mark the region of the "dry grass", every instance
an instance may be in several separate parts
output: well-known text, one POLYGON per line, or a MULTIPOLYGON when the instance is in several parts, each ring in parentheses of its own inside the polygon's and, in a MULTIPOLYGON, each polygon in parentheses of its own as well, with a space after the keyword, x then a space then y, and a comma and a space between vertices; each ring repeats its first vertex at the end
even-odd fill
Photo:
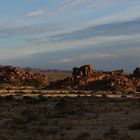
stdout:
POLYGON ((46 140, 108 140, 139 140, 140 138, 139 129, 140 111, 139 99, 113 99, 101 97, 74 97, 76 98, 68 97, 45 97, 41 95, 34 97, 30 97, 26 96, 22 98, 18 99, 13 96, 1 97, 0 98, 0 140, 46 140))

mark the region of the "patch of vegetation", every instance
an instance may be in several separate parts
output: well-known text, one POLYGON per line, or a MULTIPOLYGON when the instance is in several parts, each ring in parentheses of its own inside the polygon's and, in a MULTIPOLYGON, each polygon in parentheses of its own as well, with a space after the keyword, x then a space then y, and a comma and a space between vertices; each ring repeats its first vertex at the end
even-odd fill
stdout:
POLYGON ((14 100, 14 96, 13 95, 9 95, 4 97, 5 101, 13 101, 14 100))
POLYGON ((63 98, 61 98, 56 104, 56 106, 55 104, 56 109, 64 109, 67 105, 66 100, 63 98))
POLYGON ((82 139, 80 140, 85 139, 90 137, 90 134, 87 132, 83 132, 75 139, 79 140, 77 139, 82 139))
POLYGON ((129 126, 128 127, 129 130, 140 130, 140 122, 133 124, 129 126))
POLYGON ((46 102, 47 100, 47 98, 42 95, 39 95, 38 98, 39 101, 42 102, 46 102))
POLYGON ((23 99, 26 104, 35 104, 40 103, 40 101, 34 97, 28 96, 24 96, 23 99))

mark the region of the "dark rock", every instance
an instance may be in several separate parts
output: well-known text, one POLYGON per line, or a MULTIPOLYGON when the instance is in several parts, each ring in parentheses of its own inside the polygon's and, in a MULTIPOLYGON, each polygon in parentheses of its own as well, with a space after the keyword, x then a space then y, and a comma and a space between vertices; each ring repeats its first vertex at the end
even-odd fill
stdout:
POLYGON ((134 70, 133 75, 136 77, 140 77, 140 67, 138 67, 134 70))

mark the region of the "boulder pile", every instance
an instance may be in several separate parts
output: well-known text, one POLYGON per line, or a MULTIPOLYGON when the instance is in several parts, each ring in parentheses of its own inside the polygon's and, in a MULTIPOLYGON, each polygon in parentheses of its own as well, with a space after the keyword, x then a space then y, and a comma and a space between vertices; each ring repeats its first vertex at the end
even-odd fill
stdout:
POLYGON ((47 88, 56 89, 76 89, 93 90, 102 91, 100 90, 109 91, 118 91, 125 92, 136 91, 140 91, 140 68, 136 68, 133 73, 134 74, 129 74, 123 70, 107 71, 96 71, 94 67, 93 66, 89 64, 90 65, 84 65, 80 67, 74 67, 73 69, 72 76, 68 77, 63 80, 54 81, 49 83, 48 77, 45 74, 33 72, 28 72, 18 67, 8 66, 0 66, 0 85, 7 84, 7 85, 22 86, 47 87, 47 88))
POLYGON ((101 72, 96 71, 92 65, 84 65, 80 67, 75 67, 73 68, 72 77, 69 77, 63 80, 60 80, 50 84, 50 87, 57 88, 62 88, 77 89, 81 89, 90 90, 88 89, 96 90, 115 91, 129 92, 132 91, 140 91, 140 68, 136 68, 133 74, 129 74, 123 70, 122 69, 120 70, 101 72))
POLYGON ((35 87, 39 86, 38 87, 42 85, 47 85, 48 81, 47 76, 40 73, 30 73, 25 71, 18 67, 8 66, 1 66, 0 69, 0 84, 6 84, 19 85, 37 86, 35 87))

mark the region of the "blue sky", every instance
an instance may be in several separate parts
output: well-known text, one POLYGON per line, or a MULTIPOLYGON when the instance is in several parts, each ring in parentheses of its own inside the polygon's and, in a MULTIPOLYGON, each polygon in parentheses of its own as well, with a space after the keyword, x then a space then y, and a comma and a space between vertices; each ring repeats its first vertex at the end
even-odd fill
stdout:
POLYGON ((98 69, 110 70, 123 68, 128 71, 132 71, 136 66, 140 66, 140 0, 4 0, 0 0, 0 64, 37 67, 46 68, 66 69, 70 69, 74 66, 91 63, 98 69))

